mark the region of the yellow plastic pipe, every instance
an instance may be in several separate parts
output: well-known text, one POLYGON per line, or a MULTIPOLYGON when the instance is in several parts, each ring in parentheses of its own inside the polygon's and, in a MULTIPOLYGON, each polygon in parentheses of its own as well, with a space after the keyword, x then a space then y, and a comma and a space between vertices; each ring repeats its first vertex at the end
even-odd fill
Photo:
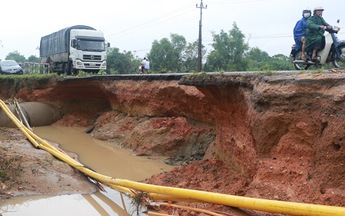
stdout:
POLYGON ((199 200, 205 202, 218 204, 236 207, 268 212, 295 215, 312 215, 317 216, 334 215, 345 216, 345 208, 343 207, 321 205, 279 201, 273 200, 254 198, 245 197, 209 192, 194 190, 178 188, 159 186, 146 184, 127 180, 119 179, 115 179, 116 184, 126 187, 151 193, 170 195, 187 198, 199 200))
POLYGON ((148 197, 150 200, 159 201, 171 201, 188 202, 201 202, 200 200, 192 199, 184 197, 180 197, 171 195, 160 194, 154 193, 150 193, 149 192, 148 197))
POLYGON ((0 99, 0 105, 2 109, 7 115, 25 135, 34 146, 45 150, 61 160, 94 179, 111 187, 130 194, 135 195, 131 189, 147 192, 150 198, 178 200, 184 200, 204 202, 230 206, 268 212, 295 215, 311 215, 315 216, 332 215, 336 216, 345 215, 345 209, 344 207, 309 204, 292 202, 288 202, 255 198, 244 197, 217 193, 186 189, 152 185, 121 179, 117 179, 103 175, 89 169, 79 162, 75 160, 65 153, 57 149, 37 136, 20 122, 16 117, 8 108, 4 102, 0 99))

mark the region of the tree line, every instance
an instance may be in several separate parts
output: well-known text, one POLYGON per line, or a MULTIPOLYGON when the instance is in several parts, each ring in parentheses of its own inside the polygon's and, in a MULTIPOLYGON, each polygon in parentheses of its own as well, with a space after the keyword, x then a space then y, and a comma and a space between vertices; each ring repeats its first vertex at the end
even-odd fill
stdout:
MULTIPOLYGON (((245 41, 245 36, 234 22, 232 28, 227 32, 222 30, 218 33, 213 33, 212 36, 211 51, 207 52, 206 48, 202 46, 202 53, 203 71, 208 72, 254 71, 264 71, 287 70, 293 70, 293 65, 290 58, 282 54, 278 54, 270 57, 267 52, 263 51, 256 47, 251 48, 245 41)), ((175 73, 196 72, 198 59, 198 41, 188 43, 183 35, 171 33, 169 38, 163 38, 159 40, 154 40, 151 47, 150 51, 146 56, 150 61, 150 73, 175 73)), ((125 51, 121 52, 118 48, 114 47, 108 49, 107 62, 107 74, 122 74, 139 73, 138 67, 143 60, 130 51, 125 51)), ((34 62, 39 62, 39 58, 33 55, 26 59, 18 51, 7 54, 6 59, 12 59, 21 62, 29 61, 34 62)))

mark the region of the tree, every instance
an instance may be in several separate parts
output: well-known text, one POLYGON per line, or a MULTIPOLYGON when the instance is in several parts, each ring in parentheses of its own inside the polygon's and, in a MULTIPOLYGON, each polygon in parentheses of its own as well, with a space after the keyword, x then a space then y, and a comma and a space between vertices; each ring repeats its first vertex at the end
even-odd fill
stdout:
POLYGON ((278 54, 273 56, 272 57, 270 63, 271 69, 274 70, 291 70, 293 69, 293 65, 290 60, 289 57, 282 54, 278 54))
POLYGON ((213 49, 207 58, 207 61, 205 66, 205 70, 212 71, 226 70, 227 71, 242 71, 247 69, 247 65, 248 63, 245 58, 244 54, 248 49, 248 44, 244 42, 245 37, 243 33, 239 29, 235 22, 232 29, 227 33, 222 30, 219 34, 213 33, 213 41, 212 45, 213 49))
MULTIPOLYGON (((183 67, 182 71, 189 72, 197 71, 198 70, 197 66, 198 58, 198 40, 192 43, 188 43, 188 44, 185 48, 183 56, 183 67)), ((202 56, 203 58, 206 54, 206 50, 203 45, 202 48, 202 56)))
POLYGON ((176 68, 177 66, 178 71, 181 71, 183 64, 183 54, 186 47, 186 40, 183 36, 176 34, 172 34, 170 35, 172 46, 173 44, 173 56, 172 54, 173 59, 176 63, 176 68))
POLYGON ((249 63, 248 64, 248 70, 253 71, 276 70, 291 70, 293 69, 293 65, 290 60, 289 57, 282 54, 278 54, 271 57, 265 52, 260 50, 259 48, 255 47, 256 48, 251 48, 249 52, 247 54, 246 52, 246 57, 249 63))
POLYGON ((159 41, 155 40, 152 44, 152 47, 149 54, 149 58, 151 63, 151 69, 155 71, 164 72, 177 72, 182 70, 184 61, 183 60, 183 53, 186 47, 186 41, 184 37, 180 35, 176 34, 170 34, 170 41, 168 38, 164 38, 159 41))
POLYGON ((255 47, 253 48, 251 48, 249 52, 246 53, 246 58, 248 61, 248 69, 246 70, 253 71, 258 71, 267 70, 270 68, 269 64, 271 57, 267 54, 269 53, 260 50, 259 48, 255 47))
POLYGON ((28 57, 28 61, 30 62, 34 62, 39 63, 40 61, 40 59, 34 55, 32 55, 28 57))
POLYGON ((10 52, 5 58, 7 60, 14 60, 19 63, 22 63, 26 61, 26 60, 25 56, 21 55, 18 51, 12 51, 14 52, 10 52))
POLYGON ((107 59, 107 72, 109 73, 122 74, 133 73, 137 73, 138 71, 138 67, 140 64, 140 60, 135 58, 131 52, 129 51, 125 51, 122 53, 119 52, 121 51, 117 48, 113 48, 108 52, 107 59))

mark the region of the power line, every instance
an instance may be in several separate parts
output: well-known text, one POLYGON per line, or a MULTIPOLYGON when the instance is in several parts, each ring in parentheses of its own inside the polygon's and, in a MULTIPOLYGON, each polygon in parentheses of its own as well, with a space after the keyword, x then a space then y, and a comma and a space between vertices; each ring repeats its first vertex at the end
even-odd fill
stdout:
POLYGON ((270 0, 225 0, 227 1, 222 0, 220 1, 215 1, 210 4, 211 5, 224 5, 228 4, 247 3, 257 2, 268 1, 272 1, 270 0))
MULTIPOLYGON (((190 3, 188 3, 174 10, 167 14, 160 16, 154 18, 145 22, 141 23, 115 33, 108 35, 107 38, 113 38, 113 37, 132 32, 138 31, 142 29, 149 27, 147 26, 152 26, 158 23, 164 22, 170 20, 187 13, 191 12, 192 10, 190 6, 191 2, 195 0, 190 0, 190 3), (176 12, 180 12, 175 15, 173 14, 176 12)), ((226 1, 222 0, 220 1, 216 1, 210 4, 215 5, 219 5, 228 4, 253 2, 270 1, 268 0, 228 0, 226 1)))
POLYGON ((184 14, 188 13, 192 11, 192 8, 190 7, 190 3, 188 3, 174 10, 170 13, 157 17, 154 18, 147 21, 133 26, 118 32, 108 35, 108 38, 111 38, 115 36, 120 36, 118 35, 124 34, 135 31, 139 31, 140 30, 149 27, 147 26, 152 26, 158 23, 165 22, 169 20, 173 19, 184 14), (175 12, 179 12, 177 13, 175 15, 175 12))
POLYGON ((293 35, 291 34, 277 34, 275 35, 263 35, 251 36, 250 34, 249 38, 252 39, 269 39, 267 38, 273 39, 282 38, 293 37, 293 35))
MULTIPOLYGON (((293 38, 293 35, 288 33, 286 33, 284 34, 265 35, 261 35, 253 36, 249 35, 248 40, 254 39, 253 40, 259 39, 257 40, 266 39, 272 39, 289 38, 293 38)), ((147 51, 151 49, 149 48, 145 49, 139 50, 135 50, 132 52, 138 52, 147 51)), ((204 38, 203 41, 213 42, 212 41, 214 40, 210 38, 204 38)), ((345 34, 345 32, 339 32, 338 35, 341 34, 345 34)), ((345 27, 341 27, 341 29, 345 29, 345 27)), ((208 45, 210 45, 209 43, 208 45)))
MULTIPOLYGON (((190 0, 189 2, 176 9, 171 11, 171 12, 154 18, 142 23, 133 26, 118 32, 109 35, 107 38, 111 38, 115 37, 132 32, 138 31, 149 26, 157 25, 155 24, 159 23, 164 22, 175 18, 192 11, 192 7, 190 7, 191 2, 195 0, 190 0)), ((254 35, 249 34, 248 38, 255 40, 268 39, 291 38, 294 36, 288 32, 283 34, 263 35, 254 35)), ((237 4, 257 2, 271 1, 273 0, 217 0, 211 1, 211 5, 237 4)), ((201 32, 202 26, 202 9, 207 9, 201 7, 202 1, 199 7, 197 4, 197 8, 200 8, 199 35, 199 47, 201 47, 200 42, 202 43, 202 30, 201 32)), ((138 52, 150 49, 144 49, 142 50, 135 50, 138 52)), ((206 41, 212 41, 212 39, 206 39, 206 41)), ((344 32, 339 32, 338 34, 344 34, 344 32)), ((340 27, 343 29, 345 27, 340 27)))

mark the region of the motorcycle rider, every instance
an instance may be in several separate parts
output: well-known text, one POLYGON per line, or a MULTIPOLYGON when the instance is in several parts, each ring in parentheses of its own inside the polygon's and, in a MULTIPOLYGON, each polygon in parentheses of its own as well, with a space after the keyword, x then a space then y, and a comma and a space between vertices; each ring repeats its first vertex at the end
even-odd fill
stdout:
POLYGON ((293 30, 294 37, 295 43, 295 50, 298 51, 301 47, 301 59, 305 61, 306 61, 305 53, 306 41, 305 43, 306 27, 308 18, 311 16, 311 11, 309 10, 303 10, 302 14, 302 18, 298 21, 297 22, 293 30))
POLYGON ((149 61, 145 56, 141 64, 141 73, 147 73, 150 68, 150 62, 149 61))
POLYGON ((312 16, 307 20, 306 41, 307 50, 308 52, 312 52, 312 61, 317 61, 317 52, 321 50, 323 47, 323 40, 325 29, 332 29, 332 27, 323 19, 322 15, 324 10, 323 7, 315 7, 313 12, 313 16, 312 16))

